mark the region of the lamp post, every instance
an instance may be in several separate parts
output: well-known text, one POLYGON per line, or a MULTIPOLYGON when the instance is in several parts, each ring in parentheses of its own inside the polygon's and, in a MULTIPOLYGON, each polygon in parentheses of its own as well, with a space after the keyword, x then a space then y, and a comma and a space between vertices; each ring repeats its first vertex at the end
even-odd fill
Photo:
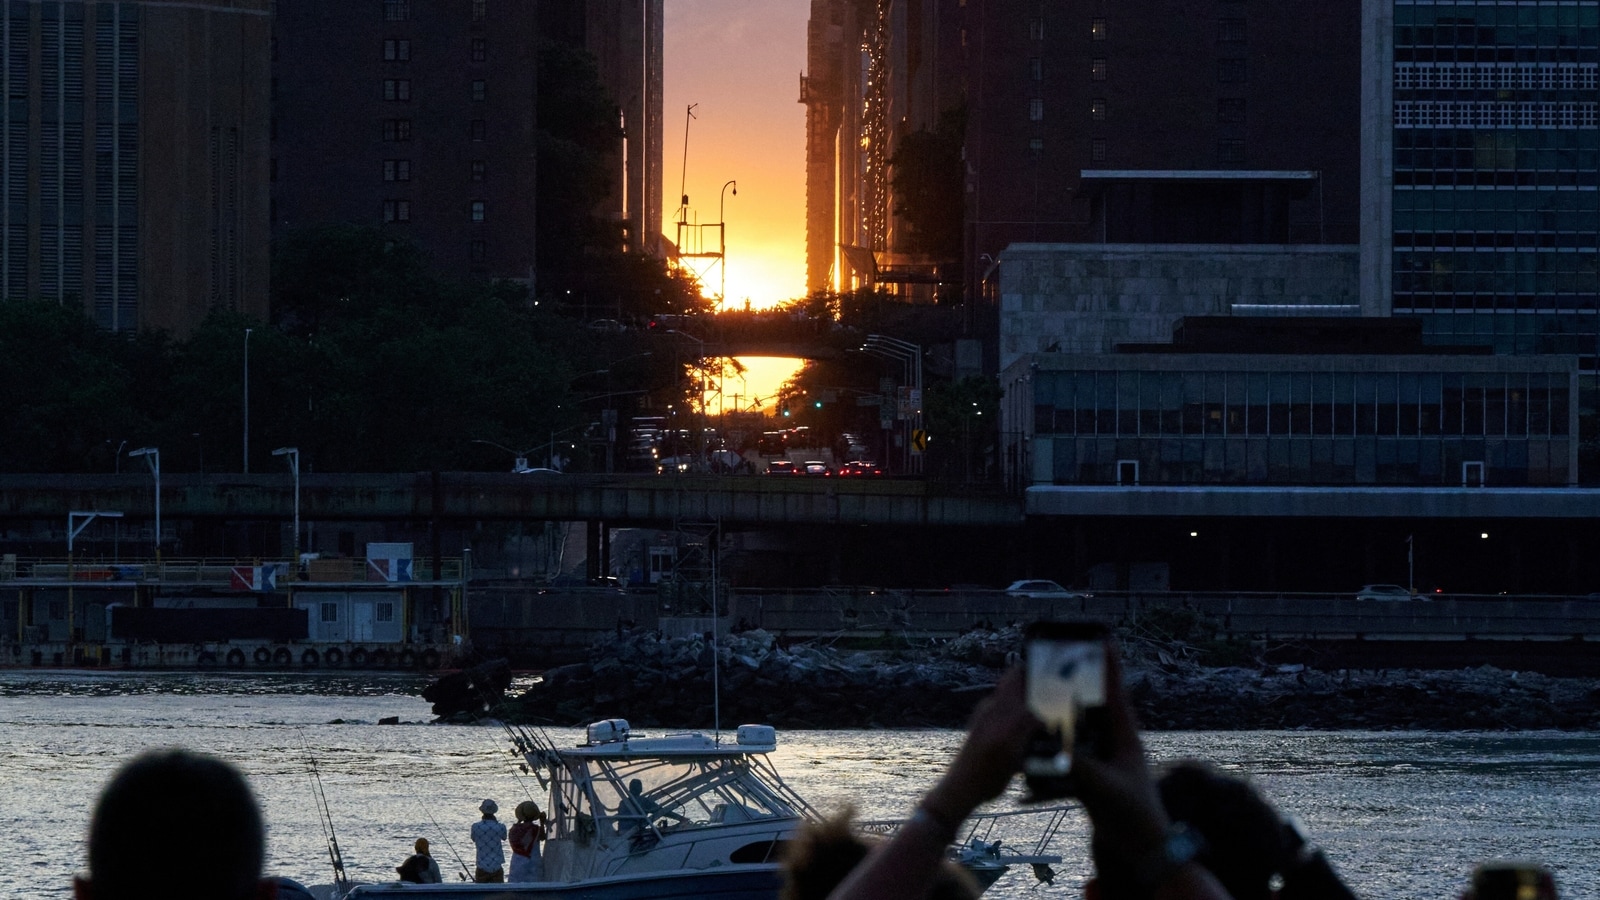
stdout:
POLYGON ((512 454, 514 458, 513 473, 519 473, 528 469, 528 455, 534 450, 538 450, 538 446, 524 450, 514 450, 496 442, 480 439, 472 439, 472 442, 492 446, 512 454))
MULTIPOLYGON (((699 348, 698 352, 699 363, 697 367, 700 373, 699 408, 699 447, 697 459, 697 463, 704 461, 706 445, 706 402, 705 395, 708 389, 705 374, 706 356, 705 341, 691 334, 677 330, 669 330, 668 334, 675 334, 695 341, 699 348)), ((720 378, 719 380, 719 395, 720 393, 720 378)))
POLYGON ((294 487, 292 556, 291 563, 294 571, 298 573, 300 549, 300 492, 298 447, 283 447, 273 450, 271 455, 286 457, 292 474, 294 487))
POLYGON ((68 644, 76 643, 74 588, 75 584, 74 571, 74 538, 97 517, 120 518, 125 514, 119 511, 90 511, 86 512, 72 511, 69 515, 69 525, 67 535, 67 548, 68 552, 67 571, 68 588, 67 621, 68 644))
POLYGON ((907 427, 904 457, 907 470, 917 472, 921 470, 921 455, 911 453, 911 433, 921 429, 921 404, 922 382, 921 345, 877 334, 870 334, 861 349, 878 356, 899 360, 905 368, 906 379, 911 392, 910 403, 911 408, 909 417, 902 418, 907 427))
POLYGON ((735 180, 730 180, 723 185, 721 194, 719 196, 719 218, 718 222, 719 236, 719 256, 721 272, 721 286, 719 296, 719 305, 726 305, 726 250, 725 227, 725 203, 727 190, 732 187, 733 196, 737 196, 737 185, 735 180))
POLYGON ((253 329, 246 327, 244 336, 243 375, 243 401, 242 405, 243 419, 242 470, 244 474, 249 474, 249 415, 250 411, 249 394, 249 340, 253 329))
POLYGON ((161 527, 161 499, 160 454, 159 448, 153 447, 142 447, 129 452, 128 457, 143 457, 154 477, 155 494, 154 499, 155 557, 158 569, 161 561, 162 532, 161 527))

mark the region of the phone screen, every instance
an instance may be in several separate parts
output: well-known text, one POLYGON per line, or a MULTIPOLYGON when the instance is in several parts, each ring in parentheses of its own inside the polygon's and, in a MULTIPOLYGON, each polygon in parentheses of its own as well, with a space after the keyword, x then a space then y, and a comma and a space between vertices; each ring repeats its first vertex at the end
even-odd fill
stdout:
POLYGON ((1033 627, 1026 641, 1027 688, 1026 693, 1028 708, 1045 726, 1045 734, 1035 741, 1025 762, 1025 774, 1041 776, 1064 776, 1071 768, 1073 751, 1089 736, 1083 733, 1087 713, 1105 708, 1106 700, 1106 650, 1103 631, 1096 626, 1078 626, 1067 623, 1042 623, 1033 627))

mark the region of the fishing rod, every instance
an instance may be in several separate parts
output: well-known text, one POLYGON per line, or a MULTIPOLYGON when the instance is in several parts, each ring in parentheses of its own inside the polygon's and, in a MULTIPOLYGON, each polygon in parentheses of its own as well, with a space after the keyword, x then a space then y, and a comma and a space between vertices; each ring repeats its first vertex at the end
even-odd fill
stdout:
POLYGON ((302 744, 313 779, 314 797, 319 813, 319 823, 323 828, 335 879, 335 896, 341 897, 348 893, 351 887, 342 858, 342 854, 338 845, 330 810, 314 756, 310 753, 302 730, 301 734, 302 744))
POLYGON ((414 802, 421 806, 433 825, 436 833, 444 842, 447 848, 458 863, 462 881, 474 881, 473 874, 455 848, 445 832, 440 826, 428 805, 413 797, 414 802))

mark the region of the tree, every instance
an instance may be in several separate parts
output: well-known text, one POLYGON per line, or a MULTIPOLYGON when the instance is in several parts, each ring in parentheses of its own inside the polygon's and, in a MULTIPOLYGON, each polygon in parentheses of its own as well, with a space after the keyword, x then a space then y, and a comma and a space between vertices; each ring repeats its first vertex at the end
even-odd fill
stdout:
POLYGON ((959 380, 935 382, 927 387, 923 400, 924 419, 929 437, 926 465, 927 473, 948 479, 970 481, 987 479, 989 451, 993 444, 999 417, 999 402, 1004 392, 993 377, 969 376, 959 380))

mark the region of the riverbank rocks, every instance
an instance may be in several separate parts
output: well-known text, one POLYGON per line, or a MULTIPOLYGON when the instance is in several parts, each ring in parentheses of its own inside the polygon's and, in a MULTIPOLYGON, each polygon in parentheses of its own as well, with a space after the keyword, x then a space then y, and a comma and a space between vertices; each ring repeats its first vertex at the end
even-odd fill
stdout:
MULTIPOLYGON (((527 691, 496 706, 491 713, 509 721, 571 726, 620 715, 639 727, 709 728, 714 721, 713 697, 720 698, 720 721, 725 725, 757 721, 783 728, 960 727, 1005 668, 1019 659, 1020 631, 977 631, 948 642, 895 650, 844 650, 817 643, 783 646, 767 631, 748 631, 713 642, 704 636, 668 640, 653 632, 629 632, 591 648, 591 661, 552 669, 527 691)), ((1143 727, 1156 730, 1316 729, 1431 730, 1600 729, 1600 680, 1553 677, 1486 667, 1454 671, 1388 669, 1320 671, 1302 665, 1205 668, 1170 647, 1124 635, 1125 677, 1143 727)))

